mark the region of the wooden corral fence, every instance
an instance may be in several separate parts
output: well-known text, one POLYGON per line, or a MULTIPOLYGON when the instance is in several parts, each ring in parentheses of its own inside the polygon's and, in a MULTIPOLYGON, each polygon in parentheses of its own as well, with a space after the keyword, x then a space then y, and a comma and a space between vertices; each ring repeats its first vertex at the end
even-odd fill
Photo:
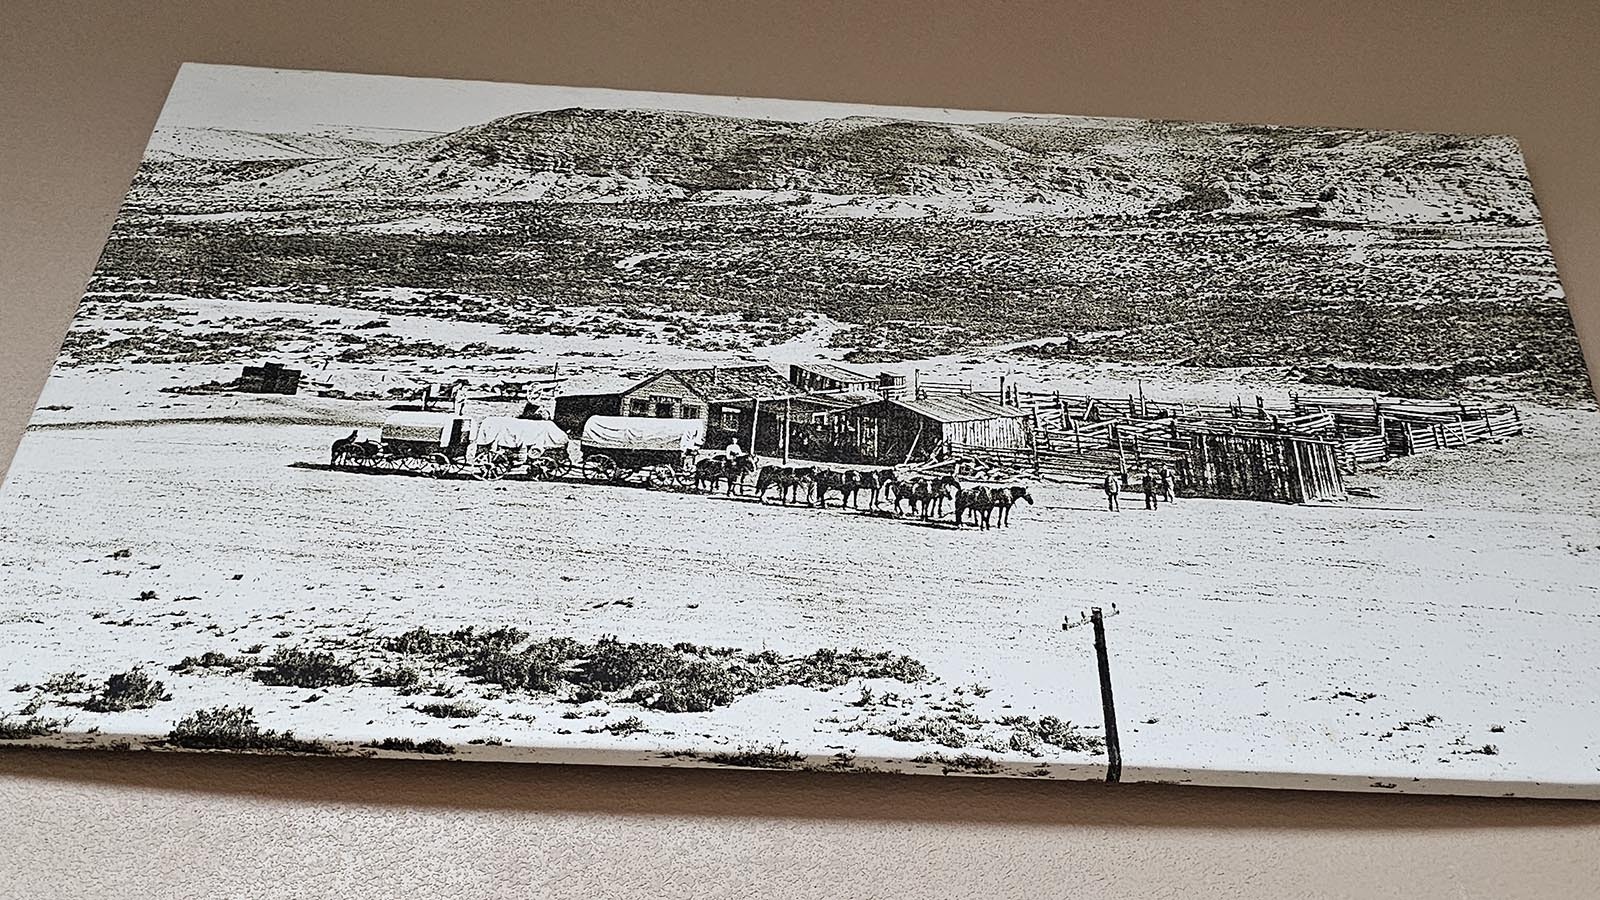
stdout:
POLYGON ((1258 500, 1297 503, 1346 499, 1336 445, 1329 442, 1286 436, 1208 432, 1196 432, 1189 435, 1189 452, 1178 459, 1177 486, 1181 496, 1258 500))
POLYGON ((1270 404, 1262 397, 1225 404, 1170 403, 1142 396, 1108 398, 1010 390, 972 391, 966 383, 922 381, 918 390, 931 393, 966 392, 1011 403, 1029 412, 1031 447, 1005 450, 976 444, 952 443, 951 452, 981 465, 1066 483, 1100 484, 1108 473, 1118 474, 1126 486, 1146 467, 1174 467, 1181 492, 1193 496, 1244 497, 1294 503, 1344 498, 1342 475, 1401 456, 1459 447, 1521 433, 1524 428, 1516 408, 1503 404, 1351 397, 1290 398, 1287 404, 1270 404))

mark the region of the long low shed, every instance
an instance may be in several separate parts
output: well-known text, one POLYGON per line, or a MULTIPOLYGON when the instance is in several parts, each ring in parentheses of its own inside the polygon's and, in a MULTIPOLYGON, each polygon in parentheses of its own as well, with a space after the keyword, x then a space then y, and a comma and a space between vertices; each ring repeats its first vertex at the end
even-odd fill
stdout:
POLYGON ((880 464, 895 464, 935 457, 957 446, 1020 449, 1030 448, 1029 411, 973 394, 941 394, 917 398, 887 399, 838 413, 850 421, 857 453, 862 460, 880 464))

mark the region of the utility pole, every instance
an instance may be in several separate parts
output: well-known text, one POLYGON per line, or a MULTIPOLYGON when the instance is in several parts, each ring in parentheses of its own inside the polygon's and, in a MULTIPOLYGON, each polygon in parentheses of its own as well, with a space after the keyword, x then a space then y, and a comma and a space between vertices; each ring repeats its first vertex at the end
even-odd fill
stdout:
POLYGON ((791 398, 786 396, 783 419, 782 450, 782 460, 784 465, 788 465, 789 461, 790 434, 791 428, 791 398))
POLYGON ((1106 780, 1108 784, 1119 782, 1121 773, 1121 751, 1114 706, 1103 617, 1101 607, 1092 607, 1091 614, 1103 709, 1106 746, 1108 757, 1106 780))

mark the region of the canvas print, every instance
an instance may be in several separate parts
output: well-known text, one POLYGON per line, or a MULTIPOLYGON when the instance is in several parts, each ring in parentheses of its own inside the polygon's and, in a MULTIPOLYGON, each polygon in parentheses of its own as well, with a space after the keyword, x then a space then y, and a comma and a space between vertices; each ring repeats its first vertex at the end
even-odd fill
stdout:
POLYGON ((1600 419, 1518 144, 1503 137, 902 108, 186 65, 177 79, 0 495, 0 744, 915 773, 1547 796, 1600 796, 1600 419))

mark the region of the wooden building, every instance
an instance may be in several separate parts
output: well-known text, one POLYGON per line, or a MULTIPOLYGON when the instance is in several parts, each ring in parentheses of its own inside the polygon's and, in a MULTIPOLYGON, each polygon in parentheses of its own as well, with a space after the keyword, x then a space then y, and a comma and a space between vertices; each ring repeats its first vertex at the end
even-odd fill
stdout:
POLYGON ((798 390, 809 393, 834 392, 852 393, 871 392, 881 397, 902 397, 906 390, 906 376, 884 372, 874 376, 830 363, 797 363, 790 366, 789 380, 798 390))
POLYGON ((796 363, 789 366, 789 381, 801 392, 851 391, 875 390, 879 383, 878 376, 870 375, 829 363, 796 363))
POLYGON ((556 399, 554 420, 565 430, 580 434, 583 422, 593 415, 611 415, 661 418, 699 419, 705 422, 708 444, 724 444, 734 435, 743 435, 741 443, 748 442, 749 427, 748 412, 758 400, 764 404, 801 393, 775 370, 764 364, 662 370, 620 391, 563 395, 556 399))
POLYGON ((962 447, 1006 449, 1027 449, 1031 443, 1030 415, 1026 410, 975 394, 949 393, 912 398, 886 399, 837 413, 853 436, 855 453, 861 461, 888 465, 943 456, 962 447))
POLYGON ((291 395, 296 394, 302 374, 301 370, 286 368, 282 364, 269 362, 259 366, 245 366, 236 382, 237 390, 248 393, 265 393, 291 395))
POLYGON ((717 405, 718 436, 723 442, 736 436, 741 446, 761 455, 787 459, 845 463, 862 461, 855 436, 856 421, 840 414, 880 401, 880 395, 871 391, 833 391, 798 394, 779 398, 727 401, 717 405))

